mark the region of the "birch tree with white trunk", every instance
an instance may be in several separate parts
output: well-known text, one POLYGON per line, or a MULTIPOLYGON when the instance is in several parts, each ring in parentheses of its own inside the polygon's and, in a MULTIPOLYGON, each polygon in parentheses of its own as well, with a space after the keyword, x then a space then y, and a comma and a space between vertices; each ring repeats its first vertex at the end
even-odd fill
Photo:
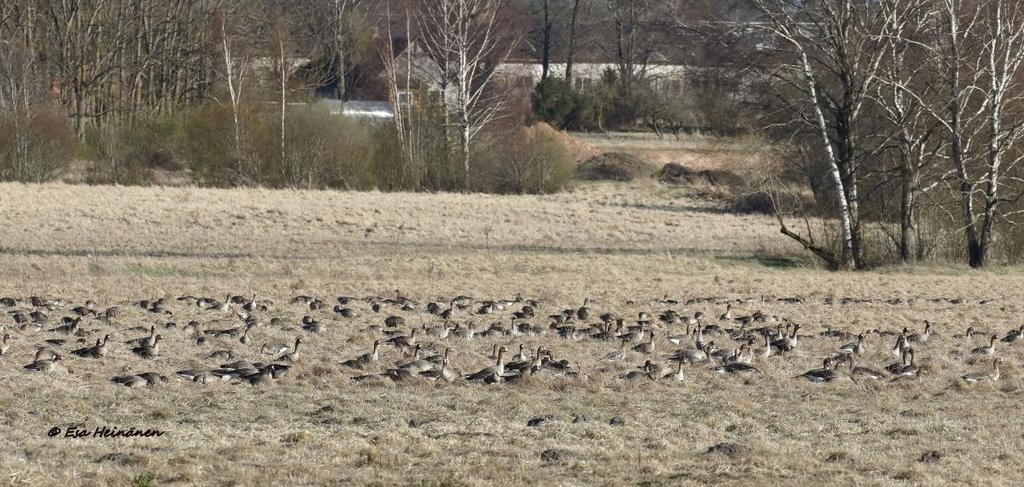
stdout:
POLYGON ((835 201, 840 235, 839 254, 830 256, 826 250, 812 244, 812 239, 792 232, 779 217, 781 232, 797 241, 834 267, 844 269, 858 269, 864 266, 859 197, 860 159, 869 149, 860 129, 867 101, 878 82, 879 67, 887 49, 876 34, 884 25, 880 9, 875 8, 872 0, 824 0, 805 5, 786 0, 751 0, 763 20, 752 25, 765 31, 779 43, 778 52, 783 58, 781 65, 769 74, 776 80, 800 95, 787 102, 800 111, 799 120, 818 141, 816 147, 824 160, 835 201))
POLYGON ((492 89, 495 68, 506 60, 520 39, 520 34, 512 31, 512 25, 500 16, 508 4, 507 0, 434 0, 425 4, 421 11, 419 25, 422 47, 433 62, 439 66, 442 79, 442 97, 451 99, 445 102, 454 119, 450 122, 458 131, 460 157, 463 167, 464 187, 469 190, 471 173, 472 144, 487 125, 503 115, 506 103, 505 93, 492 89))

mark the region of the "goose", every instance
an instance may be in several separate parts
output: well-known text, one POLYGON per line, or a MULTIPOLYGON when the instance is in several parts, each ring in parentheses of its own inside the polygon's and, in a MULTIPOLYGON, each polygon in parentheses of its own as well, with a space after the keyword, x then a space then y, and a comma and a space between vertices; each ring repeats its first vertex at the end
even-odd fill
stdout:
POLYGON ((372 350, 358 357, 344 361, 340 365, 347 367, 357 369, 363 369, 368 365, 378 361, 379 360, 378 349, 380 344, 380 340, 375 340, 373 344, 372 350))
POLYGON ((249 344, 251 340, 248 335, 249 330, 255 325, 251 323, 246 325, 239 340, 243 344, 249 344))
POLYGON ((251 312, 257 309, 256 300, 256 294, 253 294, 251 299, 247 303, 242 306, 242 309, 247 312, 251 312))
POLYGON ((41 372, 52 372, 58 369, 58 364, 56 363, 63 359, 60 355, 55 354, 51 359, 36 360, 22 367, 30 371, 41 372))
POLYGON ((449 368, 449 359, 444 356, 440 369, 434 369, 421 372, 419 375, 429 380, 443 380, 450 383, 459 379, 460 375, 449 368))
POLYGON ((646 379, 655 380, 659 376, 652 373, 653 364, 650 360, 646 360, 644 364, 620 376, 621 379, 628 380, 646 379))
POLYGON ((679 382, 684 382, 683 366, 683 362, 678 360, 676 370, 674 373, 667 374, 662 377, 666 380, 671 380, 679 382))
POLYGON ((143 358, 150 359, 159 355, 159 343, 162 338, 162 335, 156 335, 151 346, 147 343, 145 343, 132 349, 132 352, 143 358))
POLYGON ((874 380, 883 380, 888 377, 883 373, 870 368, 855 366, 854 363, 854 357, 852 354, 846 356, 848 361, 848 366, 852 377, 862 376, 863 377, 867 377, 874 380))
POLYGON ((857 337, 857 341, 853 343, 846 344, 839 348, 839 351, 844 354, 854 354, 861 355, 866 349, 864 342, 865 337, 863 333, 859 333, 857 337))
POLYGON ((10 338, 9 334, 4 333, 3 337, 0 343, 0 356, 4 356, 9 352, 10 348, 9 342, 10 338))
POLYGON ((796 376, 796 378, 803 378, 812 382, 829 382, 838 378, 839 378, 839 373, 834 370, 835 365, 833 358, 826 358, 823 362, 823 367, 810 370, 800 375, 796 376))
POLYGON ((649 333, 649 338, 647 342, 641 343, 631 348, 633 349, 631 350, 641 353, 649 355, 654 353, 656 347, 654 339, 655 333, 652 329, 649 333))
POLYGON ((998 339, 997 335, 994 334, 990 336, 990 342, 988 346, 983 346, 972 349, 970 353, 977 355, 994 355, 995 349, 995 344, 998 339))
POLYGON ((284 354, 290 351, 290 345, 283 343, 266 343, 261 348, 261 353, 268 355, 279 355, 284 354))
POLYGON ((52 360, 59 355, 52 350, 44 347, 39 347, 34 355, 34 361, 39 361, 52 360))
POLYGON ((627 357, 627 353, 625 347, 628 340, 624 338, 620 340, 620 347, 617 351, 610 352, 601 358, 602 361, 624 361, 627 357))
POLYGON ((714 368, 713 371, 717 373, 739 374, 744 373, 760 373, 759 369, 751 365, 738 362, 732 362, 730 363, 721 365, 714 368))
POLYGON ((299 359, 299 347, 301 343, 301 337, 296 337, 294 344, 291 350, 283 354, 276 359, 280 361, 295 362, 299 359))
POLYGON ((136 388, 150 385, 149 381, 145 378, 139 375, 131 375, 129 376, 125 376, 115 377, 111 379, 112 382, 131 388, 136 388))
POLYGON ((905 333, 902 333, 897 336, 896 342, 890 353, 897 358, 902 358, 909 347, 907 342, 905 333))
POLYGON ((780 352, 788 352, 793 350, 798 344, 798 332, 800 328, 800 324, 794 324, 791 329, 791 334, 771 342, 772 346, 777 348, 780 352))
POLYGON ((417 373, 423 372, 428 370, 432 370, 436 368, 436 363, 420 358, 421 350, 421 345, 417 344, 414 353, 413 358, 409 361, 399 364, 398 364, 396 368, 405 369, 409 370, 410 372, 417 373))
POLYGON ((969 373, 962 376, 963 380, 968 383, 974 383, 988 381, 996 381, 999 379, 1000 375, 999 367, 1000 359, 996 358, 993 359, 992 370, 989 372, 983 372, 969 373))
POLYGON ((586 321, 589 317, 589 310, 588 306, 589 302, 589 298, 585 298, 584 302, 582 306, 576 310, 576 317, 581 321, 586 321))
POLYGON ((671 358, 672 360, 681 361, 691 364, 700 363, 709 360, 712 354, 715 350, 715 343, 712 341, 705 344, 703 349, 685 349, 675 352, 671 358))
POLYGON ((907 341, 914 343, 926 343, 931 335, 932 331, 932 326, 929 321, 925 320, 925 328, 923 332, 919 334, 912 334, 906 337, 907 341))
POLYGON ((913 348, 908 348, 906 351, 906 356, 909 357, 909 363, 897 368, 893 375, 905 377, 917 376, 920 371, 920 367, 915 364, 915 352, 913 348))
POLYGON ((1024 333, 1024 325, 1021 325, 1019 328, 1012 330, 1005 335, 1001 340, 1006 343, 1014 343, 1020 340, 1020 339, 1024 333))
POLYGON ((103 358, 106 354, 106 343, 109 339, 109 335, 105 335, 103 339, 97 339, 95 345, 91 347, 80 348, 72 352, 75 356, 90 358, 103 358))
POLYGON ((156 332, 156 326, 151 324, 150 330, 150 334, 145 337, 137 338, 125 341, 124 343, 128 345, 139 346, 151 346, 155 344, 156 332))
POLYGON ((497 355, 497 363, 493 366, 487 367, 475 373, 465 376, 467 380, 473 381, 498 382, 504 374, 504 354, 506 351, 505 347, 499 347, 497 355))
POLYGON ((416 342, 417 328, 413 328, 408 336, 402 335, 395 336, 387 340, 388 343, 398 348, 407 349, 415 348, 416 342))
POLYGON ((524 351, 524 344, 520 342, 518 353, 511 359, 515 362, 519 362, 526 361, 527 357, 524 351))
POLYGON ((701 349, 705 348, 706 343, 703 334, 703 325, 698 324, 696 328, 695 337, 694 336, 695 345, 697 349, 701 349))
POLYGON ((727 303, 727 307, 726 312, 719 316, 719 320, 722 321, 731 321, 733 318, 732 311, 732 307, 731 303, 727 303))

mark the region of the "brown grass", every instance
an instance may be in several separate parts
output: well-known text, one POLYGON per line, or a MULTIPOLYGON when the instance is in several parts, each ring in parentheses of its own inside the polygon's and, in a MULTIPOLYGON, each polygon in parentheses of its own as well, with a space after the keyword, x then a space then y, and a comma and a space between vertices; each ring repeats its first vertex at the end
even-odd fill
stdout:
MULTIPOLYGON (((63 372, 30 375, 21 368, 47 333, 16 330, 5 316, 13 351, 0 359, 0 432, 7 440, 0 471, 4 483, 114 485, 420 484, 424 485, 642 483, 650 485, 1019 484, 1024 428, 1012 408, 1021 398, 1021 345, 999 349, 1005 375, 996 385, 962 386, 956 379, 966 371, 984 369, 950 353, 982 344, 952 339, 968 325, 1003 332, 1018 324, 1022 297, 1019 268, 977 273, 949 267, 901 268, 854 274, 833 274, 814 269, 765 217, 727 215, 649 182, 586 185, 569 194, 537 197, 1 185, 0 296, 46 296, 80 304, 88 299, 127 310, 112 326, 92 322, 83 327, 112 335, 117 348, 103 361, 68 357, 63 372), (545 301, 533 324, 547 325, 544 316, 591 297, 593 309, 628 316, 664 308, 650 302, 666 293, 677 299, 710 299, 675 310, 718 315, 731 300, 738 315, 759 310, 800 322, 811 335, 829 326, 848 330, 917 328, 929 318, 944 336, 918 349, 930 373, 913 382, 809 384, 791 377, 819 364, 841 342, 811 338, 791 355, 758 364, 764 374, 748 378, 719 376, 701 367, 689 367, 684 385, 617 380, 619 371, 643 361, 637 354, 627 366, 608 368, 596 359, 617 346, 602 342, 562 340, 551 334, 522 340, 529 347, 541 343, 583 368, 581 380, 540 375, 522 385, 354 384, 338 362, 366 351, 374 336, 360 330, 390 314, 403 315, 413 327, 430 321, 424 314, 391 309, 375 315, 362 304, 354 321, 288 304, 292 295, 390 295, 395 289, 420 302, 464 293, 480 298, 532 297, 545 301), (259 345, 293 338, 305 313, 323 322, 326 331, 309 337, 297 370, 266 388, 219 383, 202 386, 175 380, 150 388, 128 389, 109 383, 111 376, 152 370, 165 374, 198 364, 211 349, 231 348, 246 358, 259 359, 259 345), (163 355, 150 361, 136 358, 121 341, 134 337, 126 328, 198 319, 210 328, 237 326, 238 319, 174 302, 176 296, 190 294, 221 298, 227 293, 257 293, 274 303, 248 346, 223 338, 201 349, 180 332, 167 331, 163 355), (166 429, 165 437, 127 440, 47 438, 47 429, 75 424, 166 429), (155 316, 131 305, 133 300, 166 297, 175 316, 155 316), (746 455, 705 454, 709 447, 726 441, 747 447, 746 455), (827 305, 826 298, 875 298, 871 303, 827 305), (527 420, 547 413, 559 417, 535 428, 527 420), (936 463, 917 461, 933 449, 942 455, 936 463), (776 297, 802 296, 802 304, 783 304, 776 297), (271 317, 282 318, 283 326, 267 325, 271 317), (618 415, 625 425, 608 425, 618 415)), ((492 342, 518 347, 517 337, 451 340, 455 367, 467 373, 487 365, 492 342)), ((865 363, 884 367, 887 344, 872 337, 865 363)), ((458 316, 485 324, 507 321, 508 312, 484 317, 458 316)), ((399 359, 391 349, 383 349, 385 362, 399 359)), ((659 356, 676 348, 662 341, 659 356)))

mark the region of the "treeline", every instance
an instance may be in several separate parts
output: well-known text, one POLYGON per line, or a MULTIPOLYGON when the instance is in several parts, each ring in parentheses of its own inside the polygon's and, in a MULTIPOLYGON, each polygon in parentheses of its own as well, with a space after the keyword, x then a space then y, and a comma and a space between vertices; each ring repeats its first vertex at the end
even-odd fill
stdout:
POLYGON ((159 182, 164 172, 185 172, 199 184, 223 186, 319 187, 518 192, 555 192, 570 181, 572 160, 555 135, 525 128, 532 118, 494 77, 494 69, 521 43, 530 14, 522 2, 471 0, 390 0, 29 0, 0 3, 0 180, 45 181, 67 171, 71 160, 87 160, 86 182, 133 184, 159 182), (396 113, 393 123, 355 122, 338 116, 340 105, 321 107, 314 102, 319 95, 340 100, 367 98, 389 100, 396 113), (429 59, 445 96, 433 96, 429 87, 411 83, 399 57, 413 37, 418 54, 429 59))
POLYGON ((779 160, 769 170, 767 188, 776 198, 780 229, 834 268, 857 269, 892 261, 912 262, 939 257, 981 267, 993 261, 1013 262, 1022 257, 1017 216, 1023 213, 1021 168, 1024 103, 1024 8, 1017 0, 818 0, 797 8, 789 0, 751 0, 760 18, 748 27, 765 33, 760 48, 747 53, 753 75, 760 79, 757 99, 762 100, 761 123, 780 146, 779 160), (781 191, 788 183, 811 188, 815 196, 813 205, 797 205, 781 191), (820 225, 808 224, 808 217, 828 216, 820 225))

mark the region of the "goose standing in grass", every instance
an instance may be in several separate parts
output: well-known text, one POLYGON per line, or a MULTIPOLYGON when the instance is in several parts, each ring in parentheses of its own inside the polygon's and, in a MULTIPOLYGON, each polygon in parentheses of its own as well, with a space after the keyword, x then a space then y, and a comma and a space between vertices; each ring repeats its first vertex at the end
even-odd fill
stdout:
POLYGON ((919 375, 921 369, 915 362, 915 350, 909 347, 906 351, 906 355, 909 359, 909 363, 897 368, 893 374, 899 377, 915 377, 919 375))
POLYGON ((9 343, 10 339, 10 335, 5 333, 2 338, 2 342, 0 342, 0 356, 6 355, 10 351, 10 347, 9 343))
POLYGON ((296 337, 293 346, 290 351, 287 352, 278 357, 277 360, 278 361, 296 362, 299 358, 299 354, 300 352, 299 348, 302 342, 301 337, 296 337))
POLYGON ((1019 328, 1011 330, 1000 340, 1004 342, 1012 344, 1020 340, 1023 335, 1024 337, 1024 325, 1021 325, 1019 328))
POLYGON ((823 366, 820 368, 810 370, 800 375, 796 376, 796 378, 803 378, 812 382, 830 382, 840 377, 840 375, 835 369, 835 361, 831 358, 826 358, 823 362, 823 366))
POLYGON ((727 303, 727 308, 725 312, 723 314, 719 316, 719 320, 722 321, 731 321, 733 318, 732 310, 732 306, 731 303, 727 303))
POLYGON ((733 361, 716 367, 712 370, 717 373, 739 374, 750 373, 760 373, 759 369, 749 364, 740 362, 733 361))
POLYGON ((507 350, 503 346, 498 349, 497 355, 496 364, 492 366, 486 367, 475 373, 466 376, 466 379, 470 381, 482 381, 491 383, 500 381, 505 372, 505 368, 504 355, 507 350))
POLYGON ((150 359, 159 355, 160 351, 159 341, 163 339, 162 335, 156 335, 152 343, 146 342, 132 349, 132 352, 143 358, 150 359))
POLYGON ((408 335, 397 335, 387 340, 388 343, 400 349, 412 349, 416 346, 418 328, 413 328, 408 335))
POLYGON ((857 366, 854 365, 854 355, 847 355, 848 365, 852 377, 866 377, 875 380, 883 380, 888 377, 883 373, 870 368, 857 366))
POLYGON ((801 326, 798 324, 794 324, 791 329, 792 330, 790 335, 786 335, 772 342, 771 345, 776 348, 781 352, 787 352, 791 351, 797 347, 799 339, 798 332, 801 326))
POLYGON ((58 364, 62 359, 61 355, 54 354, 52 358, 48 359, 38 359, 22 367, 30 371, 41 372, 52 372, 58 369, 58 364))
POLYGON ((628 341, 625 337, 620 340, 620 346, 618 350, 609 353, 605 355, 600 359, 603 361, 613 361, 620 362, 626 360, 627 356, 626 345, 628 341))
POLYGON ((972 349, 971 353, 975 355, 994 355, 995 351, 995 344, 998 339, 997 335, 994 334, 990 336, 990 341, 988 346, 983 346, 972 349))
POLYGON ((75 350, 72 353, 77 356, 87 358, 103 358, 106 354, 106 343, 109 339, 109 335, 107 335, 102 339, 97 339, 94 346, 82 348, 75 350))
POLYGON ((655 380, 659 376, 652 374, 653 363, 649 360, 646 360, 645 363, 626 373, 620 376, 621 379, 628 380, 635 380, 645 378, 651 380, 655 380))
POLYGON ((844 354, 855 354, 859 355, 863 354, 866 349, 864 342, 865 338, 864 334, 860 333, 857 337, 857 341, 853 343, 846 344, 839 348, 839 351, 844 354))
POLYGON ((449 383, 454 382, 460 378, 459 374, 449 368, 449 360, 446 355, 442 360, 440 369, 427 370, 419 373, 421 376, 429 380, 442 380, 449 383))
POLYGON ((673 381, 680 382, 684 382, 683 361, 677 361, 677 365, 675 373, 670 373, 663 376, 663 379, 673 381))
POLYGON ((992 370, 987 372, 983 372, 969 373, 962 376, 963 380, 968 383, 975 383, 987 381, 998 381, 1000 374, 999 367, 1000 359, 994 358, 992 365, 992 370))
POLYGON ((288 344, 284 343, 266 343, 261 348, 261 353, 268 355, 280 355, 288 353, 292 348, 288 344))
POLYGON ((648 341, 641 343, 637 345, 632 348, 633 351, 648 355, 653 354, 656 348, 655 341, 655 333, 652 329, 650 332, 649 330, 649 336, 648 341))
POLYGON ((380 340, 375 340, 371 351, 352 359, 347 360, 341 363, 342 366, 357 369, 362 369, 371 364, 379 361, 378 349, 380 344, 380 340))
POLYGON ((929 339, 932 333, 932 326, 929 321, 925 320, 925 327, 923 332, 919 334, 911 334, 906 338, 908 342, 915 343, 926 343, 929 339))

